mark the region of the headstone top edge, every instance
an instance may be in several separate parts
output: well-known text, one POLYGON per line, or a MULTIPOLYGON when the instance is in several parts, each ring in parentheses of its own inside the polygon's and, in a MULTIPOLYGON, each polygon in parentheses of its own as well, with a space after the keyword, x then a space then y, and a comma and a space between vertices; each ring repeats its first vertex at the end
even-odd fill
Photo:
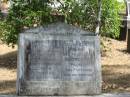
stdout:
POLYGON ((41 26, 37 27, 24 30, 21 34, 24 34, 22 33, 27 34, 37 34, 52 35, 75 35, 90 36, 95 36, 97 35, 93 32, 82 30, 81 28, 73 26, 73 25, 68 24, 60 22, 56 22, 58 23, 53 23, 45 26, 41 26))

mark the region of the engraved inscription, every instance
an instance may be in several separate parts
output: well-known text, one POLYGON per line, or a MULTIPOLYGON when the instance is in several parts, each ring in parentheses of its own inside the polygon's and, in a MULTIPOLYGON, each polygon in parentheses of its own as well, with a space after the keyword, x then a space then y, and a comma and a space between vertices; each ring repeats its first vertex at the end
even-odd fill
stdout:
POLYGON ((94 53, 94 41, 78 40, 37 40, 33 41, 30 41, 30 63, 28 64, 27 73, 28 73, 26 78, 27 78, 26 80, 36 81, 53 80, 73 81, 84 81, 89 80, 92 78, 94 71, 95 58, 94 53))

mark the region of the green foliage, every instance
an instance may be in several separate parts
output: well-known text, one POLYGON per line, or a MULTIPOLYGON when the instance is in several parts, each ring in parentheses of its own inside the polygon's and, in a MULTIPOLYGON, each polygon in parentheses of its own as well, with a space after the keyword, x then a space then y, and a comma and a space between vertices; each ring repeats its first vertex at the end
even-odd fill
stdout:
MULTIPOLYGON (((65 21, 66 23, 81 27, 82 28, 90 31, 95 32, 97 16, 98 16, 98 0, 62 0, 55 0, 61 5, 58 7, 53 7, 51 6, 56 6, 54 2, 54 0, 11 0, 14 2, 9 12, 7 19, 3 20, 1 18, 0 22, 1 36, 3 41, 9 45, 13 45, 17 43, 18 37, 18 35, 23 29, 32 27, 36 26, 45 25, 51 23, 55 21, 54 15, 52 14, 59 14, 64 16, 65 17, 65 21)), ((115 38, 118 37, 119 33, 119 25, 120 25, 118 13, 118 9, 119 7, 116 1, 117 0, 103 0, 102 12, 103 12, 102 16, 101 29, 101 34, 104 35, 108 35, 115 38)))
POLYGON ((0 35, 1 39, 3 42, 8 44, 9 46, 9 43, 12 47, 15 43, 16 45, 16 42, 18 38, 18 33, 16 33, 16 29, 13 27, 11 27, 13 26, 9 24, 4 20, 0 22, 0 35))
POLYGON ((119 12, 121 8, 120 4, 116 1, 118 0, 102 0, 102 15, 101 20, 102 18, 101 25, 101 32, 100 30, 102 36, 103 35, 108 36, 114 38, 118 38, 119 37, 119 33, 120 27, 119 29, 120 23, 120 19, 119 12))
POLYGON ((97 18, 98 9, 98 5, 96 0, 86 0, 83 2, 77 2, 74 0, 66 0, 65 5, 66 6, 61 8, 61 9, 63 13, 66 18, 67 23, 75 25, 80 27, 86 30, 88 30, 94 32, 95 30, 97 18))
POLYGON ((11 9, 10 9, 8 17, 5 20, 1 19, 0 25, 1 23, 0 28, 4 30, 3 31, 1 30, 2 32, 1 33, 2 41, 8 44, 8 45, 12 45, 12 46, 17 43, 18 37, 18 35, 24 28, 29 27, 33 27, 34 25, 38 25, 45 24, 50 22, 50 12, 51 8, 47 5, 48 2, 44 0, 31 0, 31 3, 30 0, 13 0, 14 3, 13 4, 11 9))

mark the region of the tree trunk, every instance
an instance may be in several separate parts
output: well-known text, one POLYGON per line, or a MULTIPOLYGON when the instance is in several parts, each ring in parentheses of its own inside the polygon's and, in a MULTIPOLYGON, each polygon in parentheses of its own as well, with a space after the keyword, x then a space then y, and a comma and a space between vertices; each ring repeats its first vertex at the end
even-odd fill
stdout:
POLYGON ((130 54, 130 29, 128 29, 127 42, 127 50, 130 54))

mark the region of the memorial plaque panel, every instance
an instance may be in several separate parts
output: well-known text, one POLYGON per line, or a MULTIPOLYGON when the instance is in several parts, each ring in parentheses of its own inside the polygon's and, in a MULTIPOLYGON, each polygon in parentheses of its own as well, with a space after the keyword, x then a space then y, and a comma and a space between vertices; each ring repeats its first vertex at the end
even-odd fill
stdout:
POLYGON ((17 93, 20 95, 74 95, 95 94, 99 94, 101 91, 101 81, 100 60, 99 37, 95 35, 94 34, 94 33, 87 32, 72 26, 66 24, 60 23, 56 23, 58 24, 53 24, 43 28, 42 27, 29 30, 28 30, 24 33, 20 34, 19 44, 18 71, 17 89, 17 93))

